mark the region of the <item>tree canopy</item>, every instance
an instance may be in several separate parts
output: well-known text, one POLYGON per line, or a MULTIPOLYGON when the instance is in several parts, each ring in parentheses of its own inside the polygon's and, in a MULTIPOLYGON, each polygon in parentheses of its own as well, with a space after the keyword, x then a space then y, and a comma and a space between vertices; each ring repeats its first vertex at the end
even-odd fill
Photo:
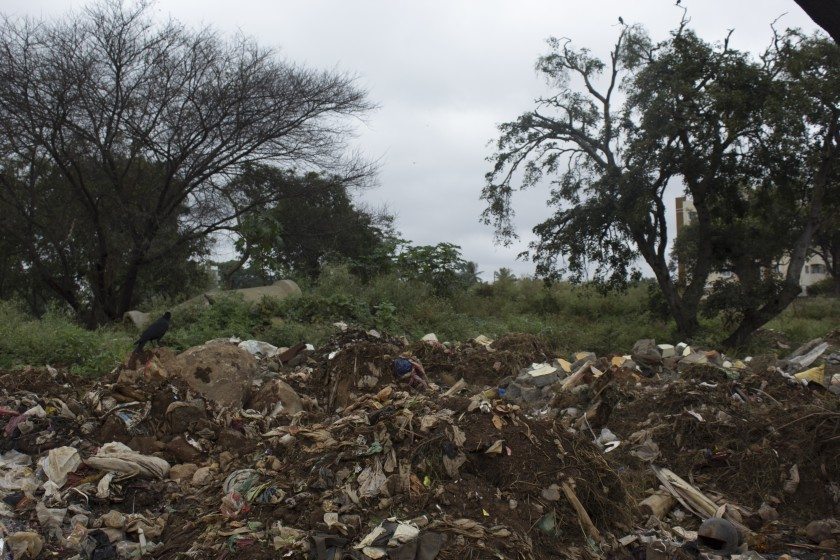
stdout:
POLYGON ((386 212, 367 209, 354 201, 347 183, 340 177, 309 173, 303 175, 269 166, 251 166, 234 180, 242 191, 260 193, 268 191, 274 193, 274 201, 267 205, 258 207, 238 217, 235 230, 238 237, 236 242, 241 264, 247 263, 251 273, 266 278, 288 275, 316 278, 323 264, 329 261, 342 261, 354 264, 354 271, 364 274, 366 261, 391 250, 389 239, 393 236, 392 227, 393 217, 386 212))
POLYGON ((137 302, 137 281, 151 268, 167 273, 157 265, 179 250, 190 253, 213 233, 231 228, 237 217, 274 201, 276 192, 245 192, 235 179, 246 166, 258 162, 336 174, 346 181, 369 178, 372 167, 356 158, 348 157, 345 142, 352 126, 346 118, 362 115, 372 107, 351 75, 309 69, 286 61, 244 36, 226 40, 210 29, 191 30, 174 21, 154 22, 146 1, 132 4, 107 0, 58 21, 4 20, 0 24, 0 214, 0 232, 18 241, 25 269, 93 324, 118 317, 137 302))
POLYGON ((553 95, 536 100, 536 108, 499 127, 501 133, 482 197, 487 203, 483 219, 494 226, 502 243, 513 239, 513 190, 549 182, 551 216, 533 228, 537 237, 528 254, 536 261, 538 274, 548 277, 567 274, 578 281, 591 275, 602 287, 621 287, 640 275, 639 258, 649 265, 681 334, 691 336, 698 327, 698 316, 711 271, 732 270, 736 279, 718 288, 741 292, 729 344, 740 344, 758 327, 784 309, 799 293, 799 275, 815 233, 824 225, 826 192, 837 188, 840 100, 840 49, 830 40, 793 31, 774 35, 771 47, 758 58, 731 48, 728 38, 713 44, 700 39, 683 20, 667 39, 655 44, 641 27, 624 25, 607 62, 595 57, 588 49, 575 49, 567 39, 549 39, 550 52, 538 60, 537 69, 554 89, 553 95), (672 185, 680 185, 695 204, 694 243, 684 243, 688 265, 684 284, 677 280, 669 251, 673 237, 666 224, 672 185), (791 262, 785 277, 774 275, 769 263, 786 255, 791 262))

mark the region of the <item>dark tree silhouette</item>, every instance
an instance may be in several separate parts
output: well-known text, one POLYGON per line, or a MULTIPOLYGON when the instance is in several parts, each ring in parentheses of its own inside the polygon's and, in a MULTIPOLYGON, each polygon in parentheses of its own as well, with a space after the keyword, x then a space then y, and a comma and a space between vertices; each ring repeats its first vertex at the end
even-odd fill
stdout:
POLYGON ((20 242, 28 269, 92 324, 119 317, 134 304, 140 272, 179 247, 230 227, 237 216, 272 201, 274 192, 243 192, 232 179, 248 164, 259 161, 338 174, 345 180, 367 177, 373 170, 358 158, 345 159, 345 141, 350 130, 346 117, 357 117, 372 107, 351 76, 309 69, 283 61, 276 54, 243 37, 225 40, 209 29, 193 31, 174 21, 159 23, 150 20, 148 3, 126 4, 117 0, 108 0, 57 21, 3 20, 0 24, 0 215, 0 232, 20 242), (66 218, 63 232, 49 226, 56 213, 66 218), (161 235, 175 220, 178 235, 161 235))
POLYGON ((797 4, 810 16, 812 20, 825 30, 838 43, 840 43, 840 0, 796 0, 797 4))

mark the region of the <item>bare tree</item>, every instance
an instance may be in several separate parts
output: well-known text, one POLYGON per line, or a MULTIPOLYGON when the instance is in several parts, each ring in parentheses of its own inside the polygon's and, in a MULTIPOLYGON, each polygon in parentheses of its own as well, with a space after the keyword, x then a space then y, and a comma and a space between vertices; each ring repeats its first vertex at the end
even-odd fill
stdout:
POLYGON ((228 41, 209 29, 191 31, 174 21, 155 23, 149 16, 149 2, 126 4, 118 0, 106 0, 58 22, 4 19, 0 27, 0 209, 11 219, 0 221, 0 231, 17 239, 26 250, 26 266, 91 323, 117 318, 133 305, 139 272, 178 248, 231 226, 237 216, 270 202, 275 192, 243 192, 232 179, 249 163, 261 161, 308 170, 327 171, 352 181, 372 176, 372 167, 358 158, 345 158, 347 138, 352 129, 347 117, 358 117, 373 107, 351 75, 307 69, 281 60, 276 53, 240 36, 228 41))

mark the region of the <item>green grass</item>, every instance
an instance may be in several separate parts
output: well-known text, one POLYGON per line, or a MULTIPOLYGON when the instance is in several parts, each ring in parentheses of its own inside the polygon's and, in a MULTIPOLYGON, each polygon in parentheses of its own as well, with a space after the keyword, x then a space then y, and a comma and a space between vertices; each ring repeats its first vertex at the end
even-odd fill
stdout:
MULTIPOLYGON (((394 276, 382 276, 365 285, 342 267, 327 268, 318 282, 306 287, 302 296, 250 305, 237 297, 219 298, 213 306, 192 305, 170 306, 159 303, 152 313, 158 315, 168 308, 173 309, 173 325, 163 342, 178 351, 220 337, 256 338, 282 347, 305 341, 319 346, 336 330, 332 323, 339 321, 416 339, 432 331, 442 340, 466 340, 481 334, 494 338, 510 332, 524 332, 542 335, 561 355, 584 349, 601 354, 628 351, 639 338, 653 338, 660 342, 679 342, 673 322, 661 318, 650 310, 648 286, 644 282, 624 292, 602 295, 590 287, 562 283, 549 287, 532 280, 508 281, 491 285, 481 285, 447 298, 435 296, 427 284, 401 281, 394 276)), ((69 318, 53 311, 38 321, 27 316, 14 304, 0 302, 0 368, 49 364, 67 366, 78 372, 89 374, 108 372, 130 349, 137 332, 117 326, 90 332, 74 324, 69 318)), ((840 298, 817 297, 799 300, 765 327, 780 332, 793 347, 840 327, 840 298)), ((715 347, 728 331, 719 319, 702 321, 702 330, 689 342, 715 347)), ((743 355, 771 351, 766 338, 759 338, 742 351, 743 355)))
POLYGON ((56 366, 65 366, 75 373, 86 374, 101 374, 110 371, 120 360, 131 343, 131 334, 114 328, 107 328, 90 331, 75 324, 66 316, 54 311, 48 313, 39 320, 26 315, 16 304, 0 301, 0 368, 17 368, 25 365, 42 366, 48 364, 56 366))
POLYGON ((815 338, 824 336, 829 332, 836 329, 840 329, 840 298, 834 297, 816 297, 812 298, 803 298, 794 302, 779 316, 768 323, 765 327, 784 333, 793 345, 799 345, 815 338))

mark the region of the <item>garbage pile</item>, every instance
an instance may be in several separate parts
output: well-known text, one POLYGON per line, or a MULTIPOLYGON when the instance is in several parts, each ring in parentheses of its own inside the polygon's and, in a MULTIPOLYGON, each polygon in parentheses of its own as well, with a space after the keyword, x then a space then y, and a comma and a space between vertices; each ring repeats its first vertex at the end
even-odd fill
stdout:
POLYGON ((457 558, 830 558, 840 554, 840 362, 836 334, 801 347, 783 359, 769 356, 738 359, 714 351, 642 340, 627 354, 599 356, 586 351, 559 357, 538 338, 520 334, 443 344, 432 335, 414 343, 372 331, 357 331, 344 326, 325 347, 278 348, 264 342, 221 339, 175 354, 166 348, 146 349, 100 379, 82 379, 50 367, 0 373, 0 554, 4 558, 268 558, 284 557, 425 560, 457 558), (407 354, 423 363, 432 385, 426 392, 395 381, 392 360, 407 354))

